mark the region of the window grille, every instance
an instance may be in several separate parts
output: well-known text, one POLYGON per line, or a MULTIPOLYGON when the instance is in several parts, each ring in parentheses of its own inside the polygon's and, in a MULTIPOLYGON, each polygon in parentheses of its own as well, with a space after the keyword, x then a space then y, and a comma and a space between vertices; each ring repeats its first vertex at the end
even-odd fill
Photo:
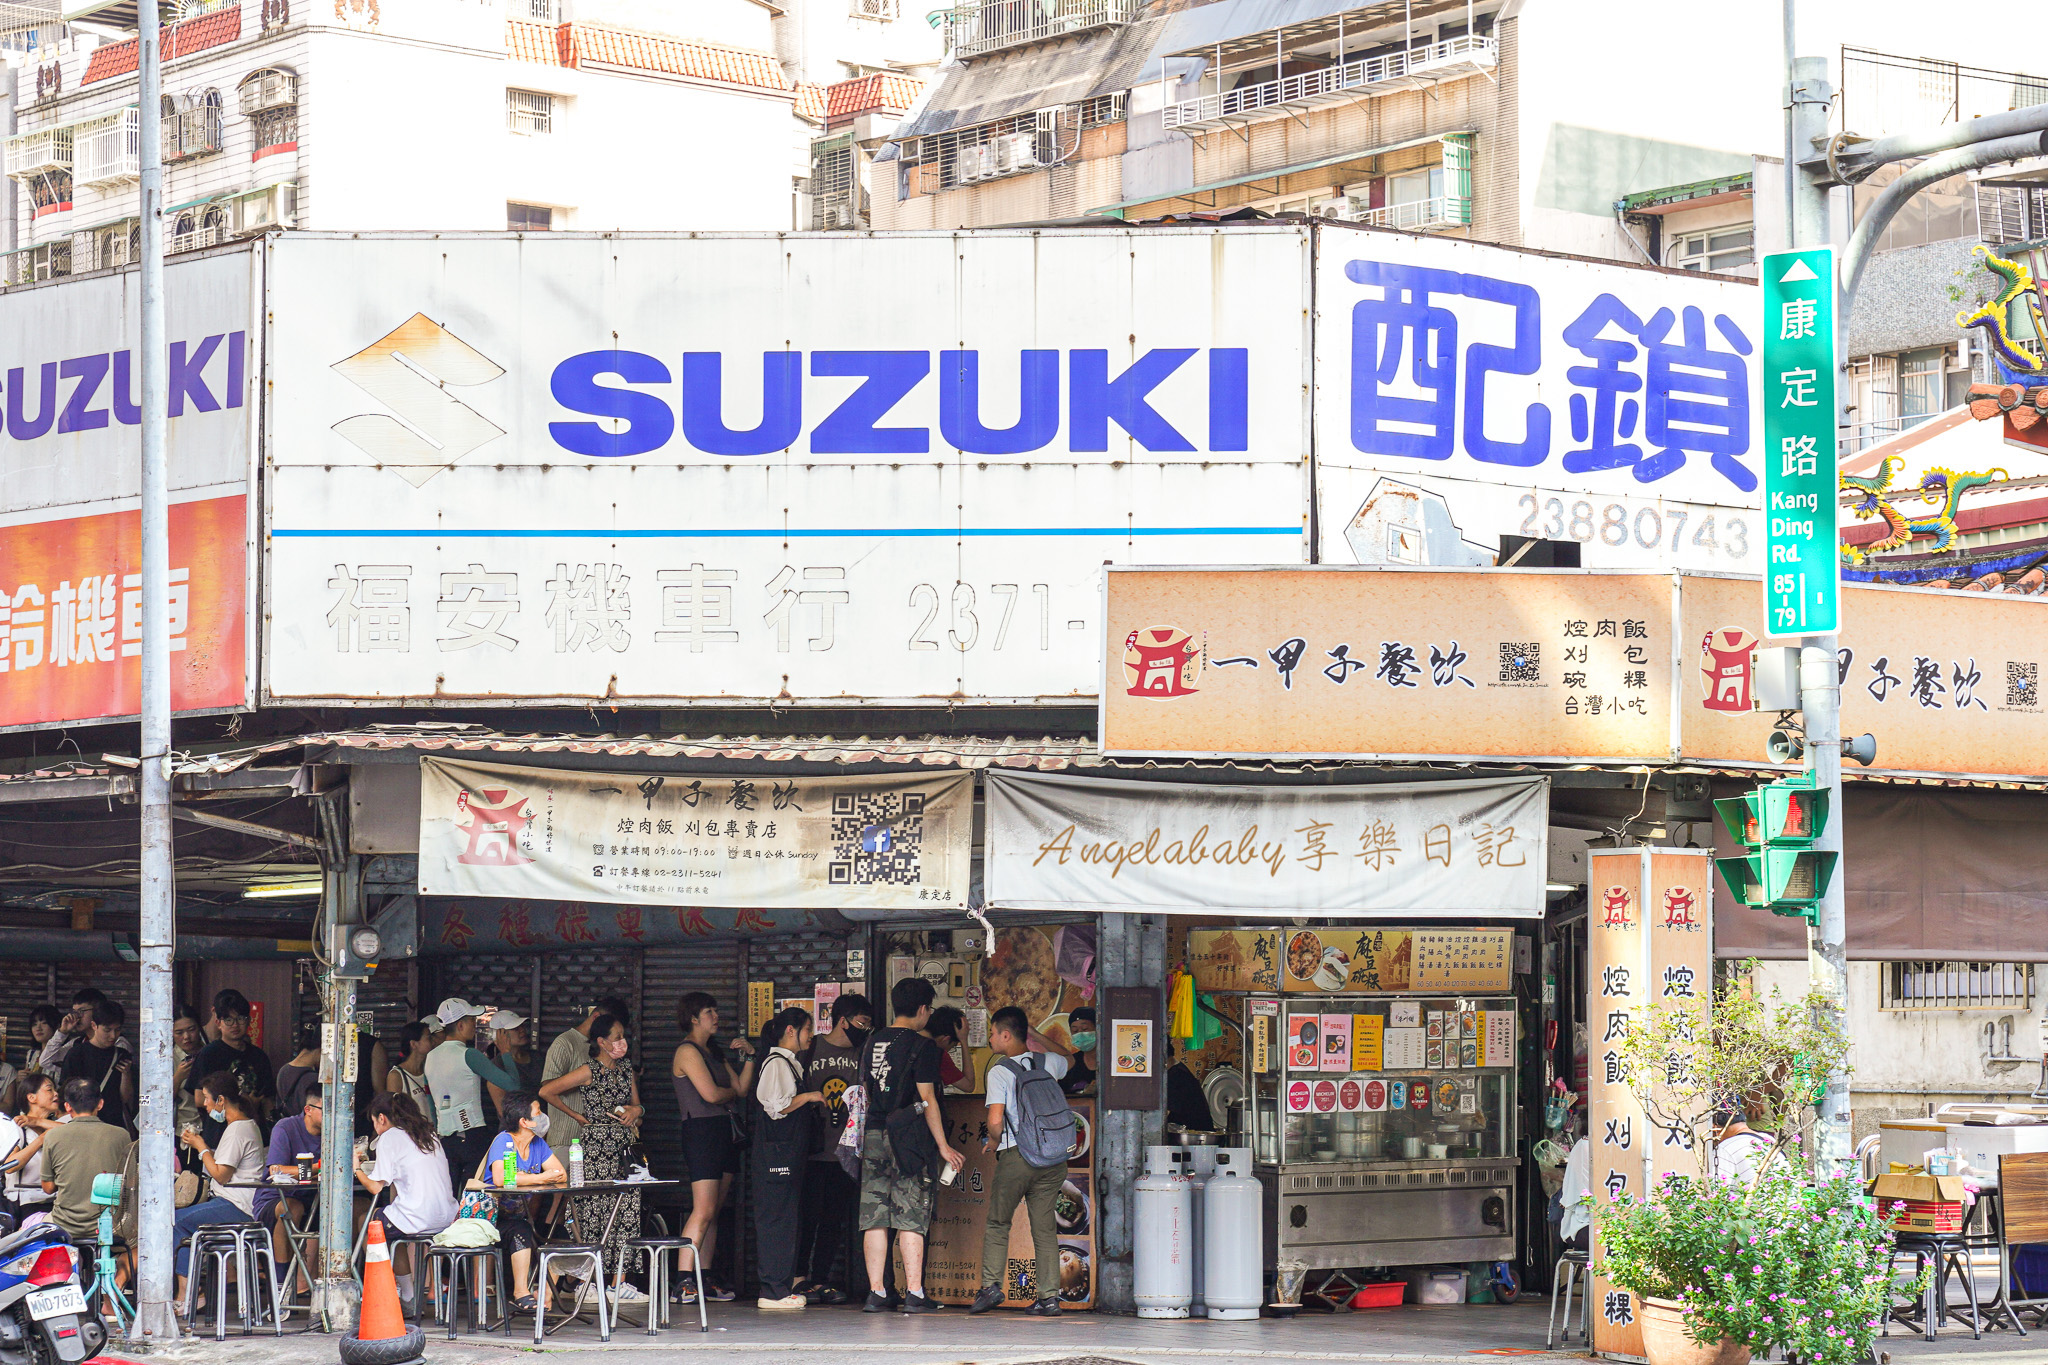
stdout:
POLYGON ((72 243, 69 237, 58 241, 18 250, 0 257, 0 286, 22 285, 72 274, 72 243))
POLYGON ((262 111, 251 118, 255 150, 291 145, 297 142, 297 111, 295 105, 262 111))
POLYGON ((851 12, 854 17, 886 21, 892 21, 900 17, 900 0, 852 0, 851 12))
POLYGON ((514 89, 507 89, 507 126, 514 134, 545 135, 552 132, 553 96, 545 93, 514 89))
POLYGON ((2001 962, 1919 961, 1884 963, 1882 969, 1882 1009, 1895 1010, 2031 1010, 2034 984, 2034 964, 2001 962))
POLYGON ((1124 120, 1124 98, 1121 92, 905 141, 903 145, 906 164, 923 168, 926 192, 1038 170, 1067 161, 1078 149, 1081 131, 1124 120))
POLYGON ((811 227, 815 230, 830 230, 864 226, 862 196, 857 169, 858 150, 850 133, 813 141, 810 186, 812 214, 811 227))
POLYGON ((508 202, 507 207, 508 230, 526 232, 552 230, 552 208, 547 206, 508 202))

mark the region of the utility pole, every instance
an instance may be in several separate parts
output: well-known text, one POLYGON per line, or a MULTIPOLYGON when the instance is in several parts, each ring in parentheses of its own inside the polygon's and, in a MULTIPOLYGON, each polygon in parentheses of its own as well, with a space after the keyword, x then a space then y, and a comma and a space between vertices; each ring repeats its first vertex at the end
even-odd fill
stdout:
POLYGON ((170 803, 171 700, 169 638, 168 482, 166 464, 167 386, 163 280, 161 97, 158 0, 138 0, 140 230, 141 582, 139 913, 140 940, 140 1073, 137 1313, 129 1329, 135 1342, 174 1342, 180 1334, 172 1307, 174 1276, 172 1234, 175 1166, 173 1074, 170 1033, 174 1014, 175 885, 170 803))

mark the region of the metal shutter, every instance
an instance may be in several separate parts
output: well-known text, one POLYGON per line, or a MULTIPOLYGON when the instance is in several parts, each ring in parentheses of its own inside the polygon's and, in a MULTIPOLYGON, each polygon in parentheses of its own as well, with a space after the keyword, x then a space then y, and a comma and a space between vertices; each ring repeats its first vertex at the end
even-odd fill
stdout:
MULTIPOLYGON (((421 964, 418 1018, 431 1014, 443 999, 457 996, 474 1004, 513 1008, 524 1015, 532 1013, 535 976, 541 965, 540 957, 522 954, 476 954, 426 960, 421 964)), ((535 1035, 538 1045, 544 1048, 547 1040, 536 1027, 535 1035)))
POLYGON ((140 969, 138 964, 97 961, 93 962, 60 962, 55 965, 56 1001, 67 1008, 75 991, 89 987, 97 989, 122 1006, 126 1013, 125 1034, 133 1041, 139 1041, 140 1017, 140 969))

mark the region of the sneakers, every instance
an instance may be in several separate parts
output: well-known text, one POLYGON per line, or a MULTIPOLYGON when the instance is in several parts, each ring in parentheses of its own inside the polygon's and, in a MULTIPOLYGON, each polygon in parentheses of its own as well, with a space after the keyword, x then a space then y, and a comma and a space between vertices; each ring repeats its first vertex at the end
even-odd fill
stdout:
POLYGON ((905 1314, 919 1314, 940 1312, 942 1306, 929 1298, 924 1294, 906 1294, 900 1311, 905 1314))
POLYGON ((1006 1297, 1005 1291, 1000 1284, 984 1286, 967 1310, 970 1315, 977 1315, 991 1310, 1001 1305, 1006 1297))
POLYGON ((623 1305, 644 1305, 650 1301, 646 1293, 631 1283, 622 1283, 614 1295, 614 1302, 623 1305))
POLYGON ((1059 1316, 1062 1311, 1060 1301, 1057 1296, 1047 1296, 1036 1301, 1027 1311, 1028 1315, 1044 1317, 1059 1316))
POLYGON ((779 1298, 761 1298, 757 1300, 757 1309, 764 1311, 788 1311, 804 1309, 807 1305, 807 1299, 803 1294, 792 1294, 779 1298))
POLYGON ((863 1312, 870 1313, 882 1313, 891 1311, 895 1306, 887 1295, 872 1291, 867 1294, 863 1306, 863 1312))

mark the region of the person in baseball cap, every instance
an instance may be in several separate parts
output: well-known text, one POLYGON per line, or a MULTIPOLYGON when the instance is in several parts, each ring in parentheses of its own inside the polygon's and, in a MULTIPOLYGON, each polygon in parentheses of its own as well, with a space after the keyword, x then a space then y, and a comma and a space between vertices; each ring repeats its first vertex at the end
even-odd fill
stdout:
POLYGON ((518 1072, 521 1083, 514 1091, 508 1091, 494 1083, 489 1084, 490 1096, 502 1115, 507 1096, 514 1093, 537 1093, 541 1081, 544 1059, 531 1045, 529 1019, 510 1009, 499 1009, 490 1017, 489 1024, 492 1036, 491 1052, 501 1067, 509 1066, 518 1072))
POLYGON ((489 1057, 474 1044, 481 1021, 488 1021, 495 1011, 457 997, 444 999, 433 1016, 442 1025, 441 1042, 428 1054, 424 1071, 433 1101, 437 1133, 450 1167, 451 1179, 459 1189, 475 1174, 495 1130, 484 1107, 484 1085, 510 1092, 521 1088, 516 1069, 489 1057))

